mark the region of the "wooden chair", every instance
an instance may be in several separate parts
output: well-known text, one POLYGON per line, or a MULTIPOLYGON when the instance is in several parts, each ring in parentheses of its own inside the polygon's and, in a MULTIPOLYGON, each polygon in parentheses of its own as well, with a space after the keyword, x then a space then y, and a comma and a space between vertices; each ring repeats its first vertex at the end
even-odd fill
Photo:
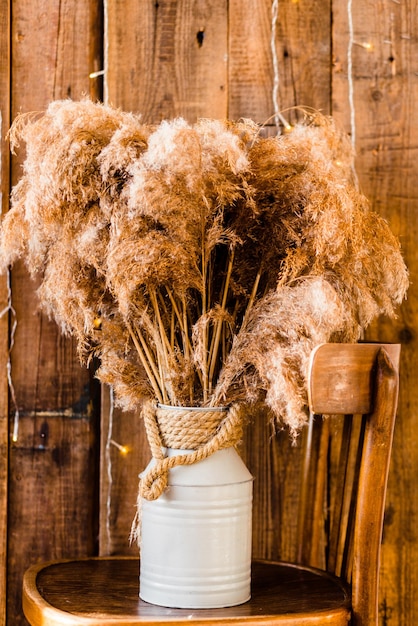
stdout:
POLYGON ((304 444, 305 457, 298 530, 299 561, 323 565, 323 569, 294 564, 255 561, 252 570, 252 598, 248 603, 235 607, 212 610, 169 609, 148 604, 138 598, 138 560, 130 557, 98 558, 71 560, 33 566, 25 574, 23 584, 23 606, 26 617, 32 626, 88 625, 93 626, 125 626, 158 624, 207 626, 211 624, 280 626, 338 625, 373 626, 377 625, 377 608, 379 560, 386 488, 397 402, 400 346, 385 344, 325 344, 314 350, 311 358, 309 382, 309 401, 311 412, 317 416, 311 421, 304 444), (331 452, 330 439, 338 440, 338 454, 331 452), (336 478, 329 479, 329 467, 336 467, 336 478), (317 551, 325 535, 327 539, 325 551, 317 551), (335 435, 334 423, 341 425, 341 435, 335 435))

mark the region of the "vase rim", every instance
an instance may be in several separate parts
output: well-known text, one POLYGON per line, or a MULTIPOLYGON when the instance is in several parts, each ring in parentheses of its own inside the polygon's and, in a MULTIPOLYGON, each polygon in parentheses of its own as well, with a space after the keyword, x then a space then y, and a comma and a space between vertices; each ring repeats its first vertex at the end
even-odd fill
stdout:
POLYGON ((210 411, 217 412, 225 412, 229 410, 229 407, 225 406, 220 407, 218 406, 213 407, 211 406, 179 406, 169 405, 158 403, 157 406, 158 409, 163 409, 183 411, 206 412, 210 411))

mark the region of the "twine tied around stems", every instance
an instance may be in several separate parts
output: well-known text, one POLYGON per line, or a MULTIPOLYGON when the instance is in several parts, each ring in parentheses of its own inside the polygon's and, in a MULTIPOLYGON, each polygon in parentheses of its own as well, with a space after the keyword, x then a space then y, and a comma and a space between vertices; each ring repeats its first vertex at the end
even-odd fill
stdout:
POLYGON ((143 416, 148 440, 155 464, 146 474, 141 477, 139 492, 139 496, 148 500, 155 500, 162 494, 168 483, 168 471, 178 465, 191 465, 208 457, 218 450, 236 445, 242 437, 242 417, 240 413, 238 404, 234 404, 229 407, 211 407, 199 408, 198 412, 191 408, 169 407, 149 402, 143 406, 143 416), (165 456, 165 451, 167 447, 175 449, 187 449, 192 451, 185 454, 180 454, 169 457, 165 456))

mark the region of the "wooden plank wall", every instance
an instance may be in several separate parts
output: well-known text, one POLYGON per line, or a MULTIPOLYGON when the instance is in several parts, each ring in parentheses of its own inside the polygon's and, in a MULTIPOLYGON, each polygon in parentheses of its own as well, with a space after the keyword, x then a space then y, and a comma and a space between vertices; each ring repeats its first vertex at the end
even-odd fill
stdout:
MULTIPOLYGON (((381 320, 370 329, 369 339, 402 342, 401 392, 388 499, 382 562, 380 619, 382 626, 402 626, 418 623, 418 499, 415 486, 418 480, 417 387, 415 380, 417 305, 418 172, 416 168, 418 137, 416 110, 418 83, 418 0, 218 0, 106 0, 101 22, 101 0, 34 0, 12 0, 0 0, 1 151, 3 211, 6 207, 9 184, 9 161, 5 130, 18 111, 43 110, 52 99, 90 95, 122 108, 142 113, 144 121, 154 122, 180 115, 192 122, 198 117, 248 117, 271 126, 275 100, 289 122, 295 121, 291 107, 304 104, 332 114, 351 135, 357 152, 356 166, 359 182, 374 208, 385 216, 401 240, 413 283, 408 298, 395 322, 381 320), (103 37, 105 78, 102 97, 99 79, 89 79, 89 73, 102 69, 101 42, 103 37)), ((0 500, 3 512, 0 522, 0 625, 25 624, 20 609, 20 580, 25 567, 38 560, 78 554, 137 553, 127 542, 136 498, 137 476, 150 457, 139 417, 116 409, 107 388, 102 390, 101 444, 95 436, 94 394, 88 374, 78 367, 72 342, 61 338, 53 325, 36 311, 36 295, 22 267, 12 272, 12 301, 18 324, 11 359, 13 384, 19 411, 19 431, 16 443, 11 440, 15 411, 13 401, 7 402, 7 347, 10 335, 9 315, 0 318, 0 500), (100 450, 100 490, 95 472, 95 454, 100 450), (128 454, 122 454, 117 444, 128 447, 128 454), (7 497, 9 518, 6 524, 7 497)), ((298 463, 296 450, 288 445, 286 433, 274 439, 262 415, 256 415, 247 435, 244 453, 256 478, 254 552, 256 556, 291 558, 290 541, 293 535, 294 503, 291 493, 291 477, 298 463), (281 482, 290 489, 277 493, 281 482), (285 505, 279 505, 279 495, 285 495, 285 505)), ((11 161, 11 182, 18 180, 22 154, 11 161)), ((7 282, 0 283, 0 312, 7 304, 7 282)))

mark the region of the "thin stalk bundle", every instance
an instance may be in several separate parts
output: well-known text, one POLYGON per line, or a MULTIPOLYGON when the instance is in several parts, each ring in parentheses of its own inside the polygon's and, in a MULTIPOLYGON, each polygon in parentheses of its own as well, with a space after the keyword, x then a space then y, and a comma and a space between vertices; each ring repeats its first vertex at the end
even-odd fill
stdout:
POLYGON ((100 359, 99 378, 113 387, 121 407, 133 409, 146 397, 177 406, 217 406, 234 402, 265 401, 277 417, 295 433, 306 420, 305 374, 308 356, 313 346, 325 341, 357 341, 373 318, 381 314, 393 315, 406 293, 409 279, 398 242, 383 219, 371 210, 352 180, 353 155, 347 138, 337 131, 332 120, 315 113, 284 135, 263 139, 258 126, 249 120, 234 122, 205 119, 191 125, 181 118, 153 126, 142 124, 138 116, 85 100, 53 102, 43 116, 18 116, 10 133, 13 148, 25 141, 27 152, 21 179, 12 191, 12 208, 3 220, 0 235, 1 267, 3 271, 22 256, 33 277, 38 275, 40 304, 66 332, 76 336, 81 360, 87 364, 93 356, 100 359))

